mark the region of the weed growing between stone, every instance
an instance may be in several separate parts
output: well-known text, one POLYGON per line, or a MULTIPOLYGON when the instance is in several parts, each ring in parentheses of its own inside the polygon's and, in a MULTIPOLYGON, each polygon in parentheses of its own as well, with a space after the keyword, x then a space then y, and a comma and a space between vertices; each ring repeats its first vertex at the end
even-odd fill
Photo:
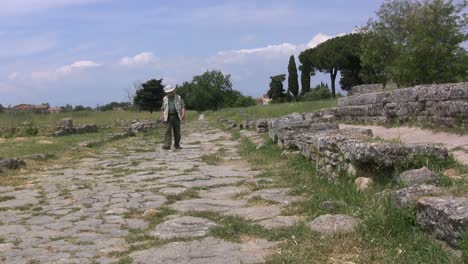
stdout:
MULTIPOLYGON (((362 221, 357 233, 353 234, 330 237, 318 237, 314 234, 299 236, 289 240, 279 246, 278 252, 269 259, 266 263, 320 263, 340 261, 347 261, 363 263, 463 263, 460 259, 445 250, 441 243, 434 240, 417 226, 415 220, 415 213, 409 210, 397 209, 392 202, 378 197, 375 193, 386 188, 394 187, 391 181, 385 181, 364 192, 357 191, 351 179, 341 179, 334 183, 325 178, 316 175, 315 165, 304 157, 298 155, 287 158, 282 158, 280 149, 270 141, 264 147, 257 150, 255 145, 244 138, 240 147, 240 153, 251 165, 255 169, 261 170, 264 175, 272 175, 280 187, 291 187, 295 194, 301 194, 306 197, 305 201, 293 204, 286 208, 282 213, 300 215, 305 216, 307 220, 312 220, 319 215, 341 213, 359 217, 362 221), (323 207, 324 201, 343 201, 347 206, 323 207)), ((454 165, 450 161, 446 164, 431 164, 432 168, 446 168, 454 165)))

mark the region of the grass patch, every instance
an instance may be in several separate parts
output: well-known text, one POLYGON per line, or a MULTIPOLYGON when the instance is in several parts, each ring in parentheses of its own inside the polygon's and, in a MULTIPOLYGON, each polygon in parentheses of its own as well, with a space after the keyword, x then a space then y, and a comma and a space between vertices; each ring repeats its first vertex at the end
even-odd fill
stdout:
POLYGON ((116 262, 114 263, 116 264, 131 264, 133 263, 133 259, 131 257, 127 256, 121 258, 116 262))
POLYGON ((15 199, 15 197, 13 196, 0 196, 0 202, 2 202, 15 199))
POLYGON ((216 165, 220 163, 221 159, 221 157, 216 153, 212 153, 214 154, 206 154, 202 156, 201 155, 201 160, 207 164, 210 165, 216 165))
POLYGON ((253 222, 237 216, 226 215, 216 212, 209 211, 199 212, 192 212, 194 211, 186 213, 189 215, 208 219, 217 223, 219 226, 210 229, 209 235, 226 240, 239 243, 243 241, 244 238, 248 237, 263 238, 272 241, 284 241, 290 239, 296 239, 305 236, 314 236, 316 240, 318 238, 305 224, 300 224, 290 227, 285 228, 267 229, 253 222))
POLYGON ((201 155, 201 160, 209 165, 215 165, 219 164, 222 160, 222 159, 226 154, 227 150, 225 148, 221 147, 215 152, 217 153, 206 154, 202 156, 201 155))
POLYGON ((210 119, 214 120, 225 119, 230 119, 234 120, 241 121, 247 118, 264 118, 277 117, 295 112, 312 112, 317 111, 321 109, 327 108, 336 107, 337 103, 337 99, 332 99, 328 100, 324 100, 305 102, 299 102, 276 104, 262 105, 258 105, 249 107, 237 108, 230 108, 222 109, 218 111, 210 111, 206 112, 205 116, 210 119))
POLYGON ((183 192, 179 194, 175 195, 167 195, 166 197, 167 199, 166 204, 171 204, 177 201, 185 200, 190 199, 200 198, 197 191, 193 189, 188 189, 183 192))

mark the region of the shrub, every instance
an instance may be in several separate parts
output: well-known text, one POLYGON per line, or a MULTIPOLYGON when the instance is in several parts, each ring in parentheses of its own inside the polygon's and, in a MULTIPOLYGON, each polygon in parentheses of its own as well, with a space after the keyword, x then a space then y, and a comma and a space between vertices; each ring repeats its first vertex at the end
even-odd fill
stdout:
POLYGON ((311 90, 311 91, 304 94, 301 99, 303 101, 311 101, 327 99, 331 98, 331 94, 329 89, 326 87, 319 87, 311 90))

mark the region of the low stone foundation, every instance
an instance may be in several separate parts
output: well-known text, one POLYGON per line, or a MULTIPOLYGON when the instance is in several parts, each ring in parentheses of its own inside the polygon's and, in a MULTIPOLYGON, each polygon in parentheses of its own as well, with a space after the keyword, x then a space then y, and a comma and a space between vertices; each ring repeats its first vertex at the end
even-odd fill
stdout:
POLYGON ((68 118, 64 119, 62 119, 60 124, 59 126, 59 130, 53 133, 54 136, 63 136, 72 134, 76 134, 93 133, 98 132, 98 128, 96 124, 87 124, 80 126, 75 127, 73 124, 73 120, 68 118))
POLYGON ((346 175, 355 177, 362 168, 369 169, 380 169, 384 167, 395 167, 404 166, 414 162, 416 158, 423 156, 432 157, 438 159, 445 159, 448 155, 447 150, 441 146, 429 144, 416 144, 408 145, 396 142, 391 142, 379 140, 372 137, 372 131, 367 129, 339 129, 337 123, 329 122, 330 118, 319 113, 311 113, 299 114, 295 113, 290 115, 270 120, 269 125, 269 134, 271 139, 281 147, 286 149, 299 150, 302 154, 315 162, 319 173, 332 179, 346 175))

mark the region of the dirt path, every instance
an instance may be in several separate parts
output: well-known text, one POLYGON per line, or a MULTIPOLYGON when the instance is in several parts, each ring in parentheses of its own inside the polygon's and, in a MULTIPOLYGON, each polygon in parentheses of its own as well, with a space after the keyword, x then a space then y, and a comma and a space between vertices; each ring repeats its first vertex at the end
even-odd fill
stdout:
POLYGON ((459 161, 468 166, 468 135, 459 135, 442 132, 436 132, 429 130, 413 127, 401 127, 389 128, 378 126, 367 126, 347 125, 341 124, 340 128, 352 127, 367 128, 372 130, 374 135, 386 139, 398 139, 405 143, 440 143, 445 145, 454 155, 459 161))
POLYGON ((276 228, 294 224, 299 219, 292 216, 280 216, 283 206, 303 198, 288 195, 288 188, 252 190, 258 180, 256 175, 237 153, 238 141, 231 138, 231 134, 212 128, 202 119, 187 125, 183 135, 183 149, 179 151, 164 151, 152 138, 138 137, 120 141, 100 149, 98 153, 66 165, 55 166, 31 175, 35 181, 20 188, 0 187, 0 259, 5 263, 112 263, 122 259, 136 263, 257 263, 273 252, 274 243, 263 239, 247 238, 241 242, 233 242, 210 236, 209 230, 221 225, 202 216, 208 211, 224 215, 235 215, 254 221, 268 228, 276 228), (258 199, 268 200, 272 203, 259 204, 258 199))

